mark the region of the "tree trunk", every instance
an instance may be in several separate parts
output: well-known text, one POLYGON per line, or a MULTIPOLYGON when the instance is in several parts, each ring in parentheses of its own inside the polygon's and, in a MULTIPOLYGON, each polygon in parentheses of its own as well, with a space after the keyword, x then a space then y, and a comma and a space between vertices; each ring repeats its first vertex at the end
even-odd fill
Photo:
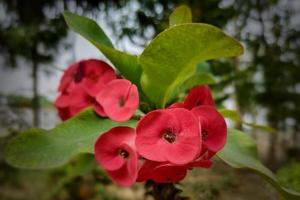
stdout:
MULTIPOLYGON (((277 170, 278 166, 277 155, 277 147, 276 149, 278 142, 278 132, 275 132, 270 134, 271 138, 270 139, 270 145, 268 151, 268 153, 267 164, 270 169, 274 171, 277 170)), ((276 122, 271 121, 270 123, 274 129, 278 130, 278 127, 276 122)))
POLYGON ((32 73, 33 83, 32 87, 33 95, 32 102, 33 120, 33 126, 38 127, 39 127, 40 123, 40 102, 38 90, 38 82, 39 84, 38 75, 38 64, 36 60, 36 53, 35 48, 32 52, 32 73))

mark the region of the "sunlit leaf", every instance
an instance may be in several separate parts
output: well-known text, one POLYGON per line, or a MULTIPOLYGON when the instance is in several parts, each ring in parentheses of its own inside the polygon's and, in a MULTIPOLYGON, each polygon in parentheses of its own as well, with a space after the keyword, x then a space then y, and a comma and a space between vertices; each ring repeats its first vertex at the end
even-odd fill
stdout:
POLYGON ((236 112, 238 111, 227 109, 220 109, 218 110, 223 116, 224 117, 236 122, 241 122, 241 120, 240 115, 236 112))
POLYGON ((287 200, 300 200, 300 193, 290 190, 281 186, 276 177, 273 173, 260 162, 258 158, 257 148, 254 140, 246 134, 237 130, 233 129, 228 129, 228 133, 227 142, 223 150, 217 154, 219 158, 231 166, 235 168, 241 168, 250 169, 262 176, 265 180, 272 184, 275 189, 287 200))
POLYGON ((172 13, 169 18, 169 22, 170 26, 178 25, 180 24, 187 23, 191 23, 192 21, 192 14, 190 8, 187 6, 184 5, 177 7, 172 13))
POLYGON ((13 166, 22 168, 35 169, 50 168, 60 166, 68 162, 71 158, 80 153, 93 153, 94 144, 97 138, 104 132, 115 126, 122 125, 134 126, 137 121, 133 120, 122 123, 114 122, 108 119, 98 117, 90 108, 78 115, 50 130, 36 129, 31 129, 22 133, 13 139, 7 146, 5 152, 5 158, 8 163, 13 166))
POLYGON ((141 81, 142 88, 145 94, 159 107, 164 107, 172 95, 173 91, 195 72, 196 65, 206 60, 217 58, 236 56, 243 53, 243 48, 240 43, 224 33, 219 29, 213 26, 205 24, 183 24, 174 26, 166 30, 153 39, 149 45, 145 49, 139 58, 139 61, 143 69, 141 81))
MULTIPOLYGON (((180 85, 178 89, 178 93, 182 92, 186 92, 190 90, 192 88, 199 85, 208 84, 208 85, 215 84, 216 82, 214 78, 211 74, 207 73, 196 73, 191 76, 185 81, 184 81, 182 85, 180 85)), ((176 90, 175 92, 177 92, 176 90)))

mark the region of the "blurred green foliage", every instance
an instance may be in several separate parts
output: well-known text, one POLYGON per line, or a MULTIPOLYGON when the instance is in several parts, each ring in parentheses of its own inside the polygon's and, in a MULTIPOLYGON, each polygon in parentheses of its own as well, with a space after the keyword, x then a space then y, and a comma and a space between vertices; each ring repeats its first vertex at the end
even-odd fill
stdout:
POLYGON ((300 192, 300 163, 298 162, 290 162, 277 171, 277 176, 280 182, 287 187, 288 187, 296 191, 300 192))

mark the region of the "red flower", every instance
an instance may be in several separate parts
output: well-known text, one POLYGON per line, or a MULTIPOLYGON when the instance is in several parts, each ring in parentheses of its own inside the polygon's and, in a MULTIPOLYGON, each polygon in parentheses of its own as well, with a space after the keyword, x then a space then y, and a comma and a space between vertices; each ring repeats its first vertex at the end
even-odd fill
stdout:
MULTIPOLYGON (((204 106, 206 105, 202 106, 199 106, 193 109, 192 108, 192 113, 194 113, 198 118, 200 122, 201 126, 201 132, 200 130, 202 137, 203 145, 205 148, 202 152, 205 152, 205 149, 207 149, 213 153, 217 152, 223 148, 226 142, 227 132, 227 128, 226 123, 222 115, 218 113, 218 112, 214 107, 210 106, 204 106)), ((211 157, 213 155, 211 155, 207 157, 211 157)))
POLYGON ((139 121, 136 130, 137 131, 136 146, 139 154, 147 159, 154 161, 163 162, 167 161, 176 164, 185 164, 195 159, 195 158, 199 153, 201 149, 201 138, 199 132, 199 123, 193 114, 188 110, 181 108, 173 108, 175 109, 156 110, 149 113, 139 121))
POLYGON ((187 167, 183 165, 176 165, 169 163, 164 163, 151 161, 149 160, 145 160, 145 161, 140 170, 139 170, 137 182, 142 182, 148 180, 152 180, 159 183, 173 183, 181 181, 186 176, 187 172, 187 167))
POLYGON ((95 97, 98 93, 106 84, 115 79, 116 79, 116 75, 112 67, 110 66, 106 63, 100 60, 92 59, 88 59, 90 60, 86 60, 79 62, 79 72, 82 73, 82 85, 83 87, 90 96, 94 96, 95 97))
POLYGON ((94 149, 95 153, 95 157, 97 161, 107 172, 113 181, 123 186, 129 186, 135 183, 137 177, 138 169, 138 162, 137 155, 134 142, 136 137, 135 130, 129 127, 116 127, 111 129, 99 137, 95 144, 94 149))
POLYGON ((61 79, 60 84, 58 89, 61 93, 55 101, 55 105, 59 111, 59 115, 62 120, 66 120, 79 112, 83 109, 89 106, 93 106, 95 111, 101 116, 106 116, 104 110, 100 104, 96 102, 95 97, 98 92, 109 82, 114 79, 116 79, 116 75, 111 67, 103 61, 94 59, 89 59, 87 60, 83 60, 70 65, 63 75, 61 79))
POLYGON ((106 116, 101 105, 98 104, 93 96, 91 96, 79 85, 73 89, 70 93, 69 96, 70 102, 69 107, 71 115, 74 116, 85 108, 91 106, 94 108, 95 112, 101 116, 106 116))
POLYGON ((116 77, 113 68, 103 61, 94 59, 89 59, 87 60, 83 60, 75 63, 69 66, 67 70, 65 71, 60 83, 58 91, 63 92, 70 89, 69 88, 69 87, 71 83, 82 84, 87 93, 92 96, 95 96, 104 85, 110 81, 117 78, 116 77))
POLYGON ((138 91, 136 86, 129 81, 124 79, 117 79, 110 82, 106 85, 102 89, 98 94, 96 98, 97 102, 103 107, 104 111, 108 117, 115 121, 125 121, 129 120, 138 107, 139 101, 138 91))
POLYGON ((214 101, 211 94, 209 87, 206 85, 202 85, 195 87, 192 89, 190 91, 184 102, 184 107, 189 110, 190 110, 195 107, 201 105, 209 105, 214 106, 214 101))
POLYGON ((68 119, 72 116, 69 107, 70 103, 69 92, 68 93, 66 89, 63 93, 59 95, 55 101, 55 105, 58 110, 58 114, 60 118, 64 121, 68 119))
POLYGON ((75 115, 87 107, 92 106, 97 113, 101 116, 106 116, 104 112, 102 107, 96 102, 95 98, 86 93, 84 89, 83 89, 81 85, 75 85, 70 92, 64 92, 56 99, 55 104, 59 112, 59 115, 62 120, 66 120, 75 115))
POLYGON ((70 84, 74 81, 74 77, 78 69, 78 63, 73 63, 75 64, 71 64, 64 73, 60 81, 59 87, 58 90, 60 92, 64 92, 69 89, 70 84))

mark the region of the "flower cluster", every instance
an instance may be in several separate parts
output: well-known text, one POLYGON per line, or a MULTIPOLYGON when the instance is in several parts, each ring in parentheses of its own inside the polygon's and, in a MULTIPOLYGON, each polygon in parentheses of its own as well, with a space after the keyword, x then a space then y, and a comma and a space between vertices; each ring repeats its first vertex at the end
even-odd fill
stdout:
POLYGON ((218 112, 215 107, 214 102, 209 87, 205 85, 191 89, 184 102, 178 102, 165 109, 154 110, 146 114, 138 123, 136 129, 124 126, 116 127, 111 129, 99 137, 95 145, 95 157, 98 162, 107 172, 113 181, 124 186, 129 186, 136 182, 141 182, 147 180, 152 180, 160 183, 177 182, 183 179, 186 175, 188 170, 199 167, 204 168, 209 168, 212 164, 211 158, 225 145, 227 133, 225 120, 218 112))
POLYGON ((59 111, 59 115, 62 120, 66 120, 75 115, 88 106, 92 106, 97 114, 103 117, 108 117, 115 121, 127 121, 133 114, 137 108, 139 103, 138 91, 136 86, 126 79, 118 79, 112 67, 100 60, 92 59, 80 61, 69 66, 65 72, 60 82, 58 90, 60 94, 55 101, 55 105, 59 111))

